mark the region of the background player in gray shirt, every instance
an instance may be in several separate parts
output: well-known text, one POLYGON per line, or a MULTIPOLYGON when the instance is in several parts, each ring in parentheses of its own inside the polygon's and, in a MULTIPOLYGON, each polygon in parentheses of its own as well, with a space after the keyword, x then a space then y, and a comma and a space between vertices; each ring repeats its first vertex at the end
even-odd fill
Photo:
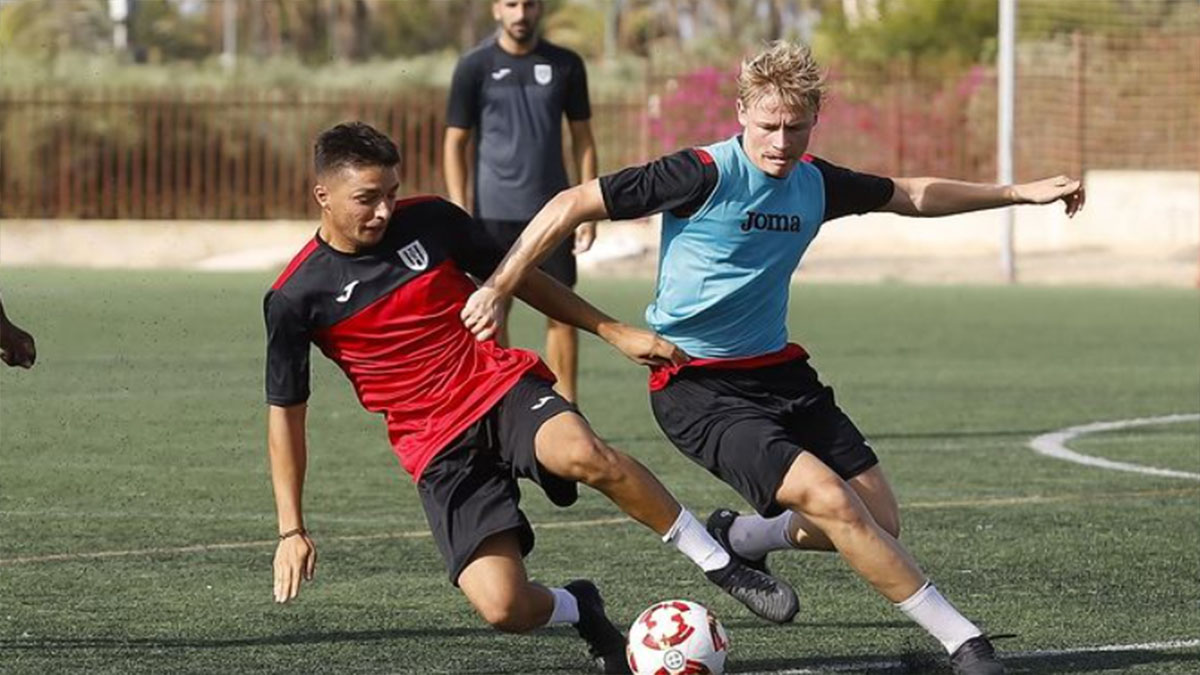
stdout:
MULTIPOLYGON (((537 30, 544 8, 541 0, 493 0, 492 13, 499 25, 498 32, 462 57, 455 68, 448 104, 444 152, 444 169, 449 199, 473 214, 503 247, 510 247, 533 216, 553 195, 569 186, 562 145, 562 118, 565 113, 571 134, 573 155, 581 182, 597 177, 596 149, 591 130, 585 66, 579 55, 539 37, 537 30), (467 150, 473 129, 475 133, 474 190, 469 199, 467 150)), ((548 319, 546 361, 558 379, 556 388, 567 400, 576 400, 578 337, 574 327, 548 319)), ((575 254, 589 249, 596 235, 593 222, 578 229, 574 242, 565 242, 541 265, 544 271, 570 287, 576 283, 575 254)), ((509 344, 506 326, 496 335, 501 344, 509 344)))

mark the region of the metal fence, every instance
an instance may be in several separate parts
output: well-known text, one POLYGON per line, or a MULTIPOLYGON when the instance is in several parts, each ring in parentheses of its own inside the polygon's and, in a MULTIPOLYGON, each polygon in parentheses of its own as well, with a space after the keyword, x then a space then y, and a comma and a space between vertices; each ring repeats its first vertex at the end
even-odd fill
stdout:
POLYGON ((310 214, 311 141, 322 128, 344 119, 369 119, 396 139, 405 159, 402 169, 405 184, 419 190, 436 190, 440 180, 440 134, 443 112, 437 98, 421 91, 399 99, 339 97, 311 93, 105 90, 71 93, 31 88, 0 93, 0 148, 0 217, 240 219, 296 218, 310 214))
MULTIPOLYGON (((73 92, 35 89, 0 89, 0 218, 212 219, 274 219, 310 217, 316 213, 308 190, 312 184, 311 142, 323 128, 351 118, 369 122, 394 139, 402 154, 401 172, 405 192, 442 192, 442 142, 445 91, 424 91, 388 96, 344 96, 331 94, 236 91, 173 91, 101 90, 73 92)), ((608 169, 643 158, 646 147, 640 95, 632 99, 609 98, 596 103, 594 128, 608 169)))
MULTIPOLYGON (((401 148, 403 191, 441 193, 445 91, 433 90, 373 96, 320 92, 102 89, 76 92, 0 87, 0 218, 203 219, 288 219, 313 217, 311 141, 320 130, 339 121, 361 118, 389 134, 401 148)), ((1090 168, 1200 170, 1200 31, 1176 34, 1062 35, 1034 40, 1020 48, 1017 83, 1017 179, 1026 179, 1063 172, 1079 174, 1090 168)), ((814 137, 813 151, 835 162, 883 175, 941 175, 973 180, 995 179, 995 75, 991 68, 979 67, 948 80, 932 81, 901 72, 869 76, 832 69, 829 96, 814 137)), ((733 101, 734 70, 703 68, 680 74, 655 74, 617 94, 593 97, 593 125, 603 172, 646 160, 684 146, 715 141, 737 132, 733 101)))
MULTIPOLYGON (((311 141, 320 130, 339 121, 362 118, 390 135, 401 149, 404 191, 442 193, 442 140, 445 91, 425 91, 400 96, 360 97, 244 91, 163 91, 103 90, 71 93, 46 89, 0 90, 0 218, 161 219, 280 219, 313 217, 316 211, 308 192, 312 182, 311 141)), ((926 87, 904 82, 874 89, 885 93, 883 102, 862 103, 835 96, 822 117, 815 150, 868 170, 894 174, 913 170, 976 178, 988 172, 988 143, 969 151, 962 141, 968 121, 952 98, 931 107, 926 87)), ((593 129, 603 172, 644 161, 684 146, 715 141, 737 131, 732 97, 725 92, 727 77, 715 89, 706 85, 715 75, 705 74, 661 78, 642 83, 618 96, 597 97, 593 103, 593 129)))

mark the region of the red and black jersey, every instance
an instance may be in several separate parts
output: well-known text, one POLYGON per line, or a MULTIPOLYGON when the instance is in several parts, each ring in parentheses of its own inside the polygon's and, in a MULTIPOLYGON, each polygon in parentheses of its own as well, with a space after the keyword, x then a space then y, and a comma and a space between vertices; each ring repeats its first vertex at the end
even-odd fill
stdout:
POLYGON ((463 210, 435 196, 426 196, 399 201, 380 245, 356 254, 340 253, 316 236, 295 257, 266 294, 264 304, 267 332, 266 394, 270 405, 286 406, 305 402, 309 395, 309 344, 315 344, 347 374, 363 407, 386 416, 391 444, 405 469, 417 479, 430 458, 497 403, 525 372, 535 369, 550 381, 554 377, 533 352, 499 347, 493 340, 478 342, 460 320, 460 312, 476 285, 466 274, 486 279, 504 255, 463 210))

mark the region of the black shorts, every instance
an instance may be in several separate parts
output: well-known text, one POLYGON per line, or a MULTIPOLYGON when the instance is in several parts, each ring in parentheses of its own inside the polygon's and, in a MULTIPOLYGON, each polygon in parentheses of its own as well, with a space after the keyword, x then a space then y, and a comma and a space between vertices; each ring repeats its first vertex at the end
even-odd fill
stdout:
POLYGON ((543 423, 562 412, 578 412, 577 408, 557 394, 546 380, 525 374, 496 405, 434 457, 422 472, 417 487, 433 537, 454 584, 480 544, 489 536, 508 530, 517 530, 523 556, 533 549, 534 536, 530 523, 519 507, 521 494, 516 478, 528 478, 538 484, 554 504, 565 507, 574 503, 578 497, 577 484, 549 473, 538 463, 535 453, 535 435, 543 423))
MULTIPOLYGON (((574 287, 577 282, 577 264, 573 253, 574 237, 569 237, 554 249, 547 259, 540 265, 540 269, 568 287, 574 287)), ((527 225, 528 221, 509 221, 480 219, 479 221, 495 241, 506 250, 510 249, 527 225)))
POLYGON ((783 363, 750 370, 722 370, 684 367, 663 390, 651 392, 651 408, 662 430, 681 452, 737 490, 765 518, 785 511, 774 499, 780 484, 799 453, 809 451, 847 481, 878 463, 878 458, 852 421, 835 403, 833 389, 820 383, 817 373, 804 358, 783 363))

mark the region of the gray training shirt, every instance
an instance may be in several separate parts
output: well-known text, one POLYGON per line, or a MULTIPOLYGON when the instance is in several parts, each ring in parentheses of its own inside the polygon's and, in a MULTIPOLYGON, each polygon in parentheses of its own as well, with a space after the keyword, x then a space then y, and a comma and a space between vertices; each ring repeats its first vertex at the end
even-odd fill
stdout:
POLYGON ((573 121, 590 119, 590 107, 584 62, 576 53, 541 39, 533 52, 516 57, 502 50, 493 36, 463 56, 455 67, 446 116, 448 126, 475 130, 476 138, 474 216, 489 220, 528 221, 555 194, 570 185, 562 158, 562 115, 573 121))

